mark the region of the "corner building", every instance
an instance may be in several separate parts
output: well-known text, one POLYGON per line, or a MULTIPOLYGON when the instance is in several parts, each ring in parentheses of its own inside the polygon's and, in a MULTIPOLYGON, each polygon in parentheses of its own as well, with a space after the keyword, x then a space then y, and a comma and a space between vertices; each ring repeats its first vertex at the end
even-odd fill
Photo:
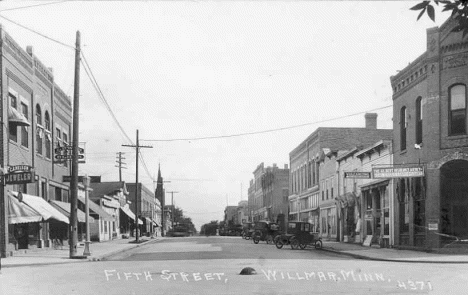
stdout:
POLYGON ((396 75, 391 77, 393 93, 394 166, 406 167, 417 166, 424 168, 424 177, 403 177, 396 180, 395 194, 396 198, 395 243, 401 248, 411 248, 422 249, 443 248, 454 241, 455 237, 468 238, 468 130, 467 107, 468 63, 468 37, 463 38, 462 32, 451 32, 458 22, 450 18, 440 27, 427 29, 427 48, 425 52, 396 75))
MULTIPOLYGON (((31 167, 35 175, 31 182, 1 185, 0 194, 0 250, 2 257, 15 250, 50 247, 52 238, 67 240, 68 231, 67 218, 55 209, 50 209, 51 204, 69 203, 69 183, 63 183, 63 176, 70 175, 70 165, 66 162, 58 162, 54 160, 54 147, 68 145, 70 141, 72 114, 71 100, 55 83, 52 69, 48 68, 34 55, 32 47, 23 50, 0 25, 0 79, 1 83, 0 94, 3 101, 0 105, 2 117, 0 143, 0 165, 5 175, 11 167, 25 166, 31 167), (39 221, 31 222, 28 215, 16 215, 20 212, 41 213, 40 207, 21 201, 18 192, 32 196, 26 198, 54 212, 54 217, 46 219, 39 214, 39 221), (14 208, 27 210, 14 212, 14 208)), ((84 220, 79 218, 79 238, 83 238, 84 220)), ((83 217, 81 210, 78 215, 83 217)))

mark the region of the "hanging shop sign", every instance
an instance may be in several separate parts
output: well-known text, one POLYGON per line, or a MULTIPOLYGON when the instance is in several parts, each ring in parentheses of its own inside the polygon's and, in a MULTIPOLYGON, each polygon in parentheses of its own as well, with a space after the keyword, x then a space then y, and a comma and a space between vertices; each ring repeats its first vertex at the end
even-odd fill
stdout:
POLYGON ((395 178, 416 177, 423 177, 425 174, 424 167, 420 166, 416 166, 418 167, 388 167, 372 168, 372 174, 373 178, 395 178))
POLYGON ((367 179, 370 179, 371 177, 371 172, 360 172, 354 171, 352 172, 344 172, 344 177, 347 178, 367 179))
POLYGON ((18 165, 14 166, 9 166, 7 170, 9 172, 5 174, 0 176, 0 182, 4 184, 19 184, 32 183, 36 181, 35 172, 33 168, 33 167, 26 165, 18 165))

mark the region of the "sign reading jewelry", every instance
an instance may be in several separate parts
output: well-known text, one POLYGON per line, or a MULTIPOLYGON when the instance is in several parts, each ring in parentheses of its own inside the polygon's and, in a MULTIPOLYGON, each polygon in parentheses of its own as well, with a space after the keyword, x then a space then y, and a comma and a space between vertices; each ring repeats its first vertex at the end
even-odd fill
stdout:
POLYGON ((425 174, 424 167, 420 166, 415 166, 417 167, 390 167, 372 168, 373 179, 374 178, 395 178, 416 177, 423 177, 425 174))
POLYGON ((19 184, 30 183, 35 182, 35 172, 33 168, 33 167, 26 165, 18 165, 14 166, 9 166, 7 171, 9 172, 4 175, 1 175, 0 180, 2 183, 7 184, 19 184))

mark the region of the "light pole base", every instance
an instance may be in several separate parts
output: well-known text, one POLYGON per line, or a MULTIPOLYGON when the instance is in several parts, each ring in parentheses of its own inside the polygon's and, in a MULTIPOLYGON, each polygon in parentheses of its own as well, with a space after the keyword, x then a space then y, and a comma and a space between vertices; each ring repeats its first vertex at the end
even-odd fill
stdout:
POLYGON ((85 245, 84 249, 83 256, 89 256, 91 255, 89 247, 90 242, 89 241, 85 241, 84 243, 85 245))

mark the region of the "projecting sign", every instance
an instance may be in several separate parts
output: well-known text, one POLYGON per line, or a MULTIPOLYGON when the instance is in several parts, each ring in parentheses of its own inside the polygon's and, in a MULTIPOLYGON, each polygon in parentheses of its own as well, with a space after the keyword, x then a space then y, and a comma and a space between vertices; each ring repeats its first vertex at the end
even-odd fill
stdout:
POLYGON ((8 169, 8 173, 5 174, 0 176, 0 182, 3 184, 18 184, 31 183, 35 182, 35 172, 33 168, 33 167, 26 165, 16 165, 14 166, 9 166, 8 169))
MULTIPOLYGON (((71 182, 71 176, 63 176, 63 180, 61 181, 66 182, 71 182)), ((83 176, 78 176, 78 182, 83 182, 83 176)))
POLYGON ((370 179, 371 177, 371 172, 360 172, 355 171, 351 172, 344 172, 344 177, 347 178, 353 178, 366 179, 370 179))
POLYGON ((385 167, 383 168, 372 168, 373 179, 374 178, 394 178, 415 177, 422 177, 426 174, 423 167, 385 167))

